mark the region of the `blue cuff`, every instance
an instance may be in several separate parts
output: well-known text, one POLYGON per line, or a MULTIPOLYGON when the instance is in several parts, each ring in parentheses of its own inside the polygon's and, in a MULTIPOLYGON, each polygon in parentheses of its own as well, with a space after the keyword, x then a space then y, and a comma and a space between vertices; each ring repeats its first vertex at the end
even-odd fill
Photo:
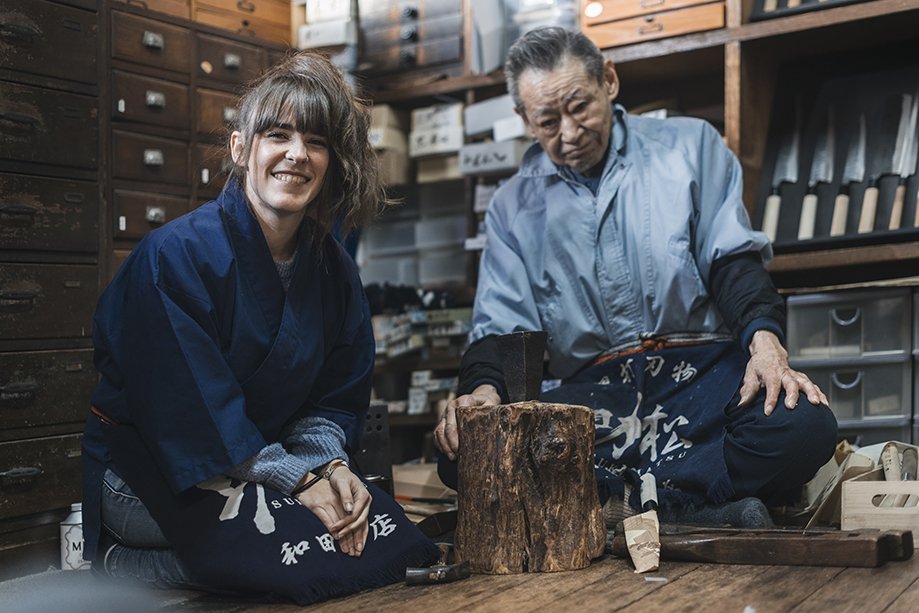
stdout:
POLYGON ((781 344, 785 347, 785 340, 784 331, 780 323, 773 319, 766 317, 757 317, 745 326, 740 336, 740 340, 743 351, 749 355, 749 346, 755 333, 760 330, 766 330, 774 333, 778 338, 781 344))

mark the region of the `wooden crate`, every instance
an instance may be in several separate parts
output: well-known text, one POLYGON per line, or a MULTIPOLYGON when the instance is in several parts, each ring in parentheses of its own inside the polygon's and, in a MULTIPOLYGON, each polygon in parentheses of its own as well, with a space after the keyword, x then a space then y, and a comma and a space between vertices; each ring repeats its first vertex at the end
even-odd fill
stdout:
MULTIPOLYGON (((842 530, 852 530, 861 528, 910 530, 919 535, 919 506, 903 507, 880 507, 875 504, 885 494, 910 494, 919 497, 919 481, 884 481, 883 469, 879 468, 844 482, 842 486, 842 499, 841 526, 842 530)), ((919 538, 913 542, 919 547, 919 538)))
POLYGON ((583 31, 599 48, 603 49, 708 30, 725 27, 725 7, 723 2, 714 2, 706 4, 648 14, 614 21, 583 26, 583 31))

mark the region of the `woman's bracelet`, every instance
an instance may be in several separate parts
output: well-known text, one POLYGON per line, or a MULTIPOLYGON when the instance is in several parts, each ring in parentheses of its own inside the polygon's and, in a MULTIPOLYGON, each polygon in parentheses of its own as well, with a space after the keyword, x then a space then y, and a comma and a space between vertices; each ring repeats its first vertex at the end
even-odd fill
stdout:
POLYGON ((320 474, 315 476, 294 488, 291 492, 291 497, 296 497, 314 485, 322 479, 329 480, 333 472, 339 467, 343 466, 348 467, 347 462, 341 459, 335 459, 328 463, 324 471, 320 474))

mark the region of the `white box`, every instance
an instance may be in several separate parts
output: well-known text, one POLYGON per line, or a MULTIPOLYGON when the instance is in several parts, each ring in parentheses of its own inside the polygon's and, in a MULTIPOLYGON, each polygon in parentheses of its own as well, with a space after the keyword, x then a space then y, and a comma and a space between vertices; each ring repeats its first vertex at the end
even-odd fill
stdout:
POLYGON ((505 118, 499 119, 494 122, 492 131, 494 141, 498 142, 508 140, 519 138, 530 138, 525 122, 519 115, 515 114, 505 118))
POLYGON ((428 394, 426 389, 422 387, 410 387, 408 394, 408 403, 407 414, 414 415, 424 414, 429 412, 428 399, 428 394))
POLYGON ((295 0, 295 4, 305 4, 305 10, 306 22, 310 24, 320 22, 336 20, 345 20, 355 16, 355 9, 353 0, 295 0))
POLYGON ((462 148, 464 140, 463 130, 461 126, 445 126, 427 130, 413 130, 409 136, 409 155, 414 158, 447 153, 455 153, 462 148))
POLYGON ((474 202, 473 209, 475 213, 482 213, 486 212, 493 198, 498 186, 495 184, 484 184, 480 183, 475 186, 474 197, 474 202))
POLYGON ((397 129, 386 126, 374 126, 369 129, 368 136, 369 140, 373 148, 379 150, 391 150, 398 151, 403 153, 407 152, 407 141, 405 133, 397 129))
POLYGON ((300 25, 298 34, 298 48, 306 49, 341 46, 346 45, 356 45, 358 38, 357 20, 348 19, 300 25))
POLYGON ((453 103, 451 104, 440 104, 426 107, 422 107, 414 109, 411 114, 411 127, 413 131, 420 130, 431 130, 444 127, 457 127, 462 128, 463 124, 463 107, 465 106, 461 103, 453 103))
POLYGON ((464 123, 465 133, 471 136, 484 134, 492 130, 493 124, 498 120, 512 116, 516 116, 512 99, 510 95, 505 94, 466 106, 464 110, 464 123))
POLYGON ((486 242, 486 234, 479 234, 474 237, 466 238, 464 244, 464 249, 467 251, 480 251, 484 249, 486 242))
POLYGON ((462 175, 487 175, 513 172, 518 168, 523 155, 530 145, 530 142, 517 139, 508 141, 476 143, 463 146, 460 152, 460 163, 459 169, 462 175))
POLYGON ((416 182, 420 184, 444 181, 463 178, 459 171, 459 155, 450 155, 452 156, 425 158, 419 159, 416 164, 416 182))

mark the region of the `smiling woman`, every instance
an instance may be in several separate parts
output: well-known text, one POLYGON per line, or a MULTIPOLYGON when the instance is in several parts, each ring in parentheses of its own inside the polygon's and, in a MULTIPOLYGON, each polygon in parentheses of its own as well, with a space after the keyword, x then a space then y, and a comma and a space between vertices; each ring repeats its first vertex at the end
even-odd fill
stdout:
POLYGON ((229 140, 235 169, 219 198, 151 233, 137 246, 100 299, 94 321, 95 360, 101 376, 84 436, 84 553, 98 573, 161 585, 284 596, 303 604, 401 580, 407 566, 426 565, 438 558, 439 550, 420 533, 391 498, 362 479, 346 460, 358 449, 370 395, 374 349, 368 304, 354 263, 329 233, 338 221, 345 231, 368 220, 385 200, 368 137, 369 109, 352 95, 338 71, 322 56, 303 53, 292 56, 257 80, 241 100, 238 127, 229 140))

